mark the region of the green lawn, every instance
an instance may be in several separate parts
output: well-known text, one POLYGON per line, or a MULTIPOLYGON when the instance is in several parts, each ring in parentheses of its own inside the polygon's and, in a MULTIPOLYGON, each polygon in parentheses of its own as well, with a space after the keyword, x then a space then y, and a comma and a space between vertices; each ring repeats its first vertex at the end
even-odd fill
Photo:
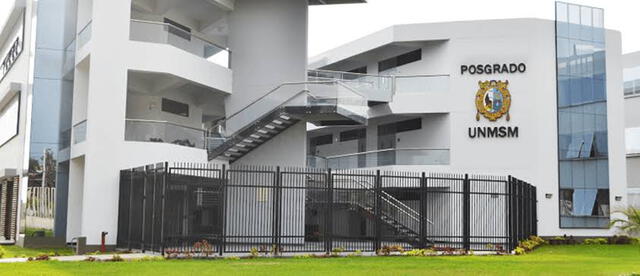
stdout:
POLYGON ((577 246, 544 246, 527 255, 521 256, 473 256, 451 257, 365 257, 318 259, 266 259, 244 260, 183 260, 107 263, 94 263, 86 262, 66 263, 53 261, 33 263, 11 264, 0 264, 0 274, 5 275, 177 275, 619 275, 640 272, 640 247, 628 245, 581 245, 577 246))
POLYGON ((48 249, 44 248, 36 249, 24 248, 16 246, 2 246, 7 253, 2 258, 26 257, 35 257, 42 254, 48 254, 50 255, 54 253, 58 253, 58 255, 63 256, 73 255, 73 251, 69 248, 62 248, 48 249))

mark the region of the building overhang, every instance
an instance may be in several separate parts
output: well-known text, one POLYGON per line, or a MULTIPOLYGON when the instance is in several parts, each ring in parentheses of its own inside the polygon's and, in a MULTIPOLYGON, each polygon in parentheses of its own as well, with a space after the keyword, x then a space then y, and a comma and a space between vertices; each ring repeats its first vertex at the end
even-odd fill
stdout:
POLYGON ((25 10, 26 4, 26 0, 9 0, 14 2, 13 6, 9 5, 10 11, 4 22, 0 22, 0 47, 6 40, 11 33, 12 32, 12 28, 21 17, 21 16, 25 10))

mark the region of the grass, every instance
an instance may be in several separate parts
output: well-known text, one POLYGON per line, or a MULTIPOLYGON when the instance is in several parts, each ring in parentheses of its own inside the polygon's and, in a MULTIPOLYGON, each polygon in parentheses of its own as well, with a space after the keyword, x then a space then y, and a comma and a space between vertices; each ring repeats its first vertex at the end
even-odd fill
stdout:
POLYGON ((78 262, 72 263, 52 261, 26 263, 0 264, 0 275, 176 275, 369 275, 524 275, 619 275, 640 272, 640 247, 629 245, 578 245, 576 246, 544 246, 527 255, 519 256, 476 256, 442 257, 372 257, 309 259, 264 259, 242 260, 179 260, 107 263, 78 262))
POLYGON ((42 248, 36 249, 17 247, 19 246, 2 246, 7 253, 2 258, 26 257, 35 257, 42 254, 46 254, 57 253, 62 256, 73 255, 73 251, 69 248, 57 248, 53 249, 42 248))

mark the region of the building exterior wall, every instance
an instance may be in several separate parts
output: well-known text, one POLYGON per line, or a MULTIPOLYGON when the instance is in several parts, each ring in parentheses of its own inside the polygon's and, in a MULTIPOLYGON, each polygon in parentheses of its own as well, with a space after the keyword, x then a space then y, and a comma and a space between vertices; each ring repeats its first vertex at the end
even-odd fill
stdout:
MULTIPOLYGON (((348 70, 365 65, 369 68, 377 68, 377 62, 385 58, 418 48, 422 49, 423 55, 422 60, 398 67, 389 73, 400 75, 422 75, 429 74, 448 75, 448 88, 440 92, 418 93, 397 93, 390 104, 372 108, 371 117, 407 113, 447 113, 449 120, 448 132, 450 152, 450 164, 446 166, 386 166, 385 170, 414 170, 481 173, 486 174, 509 174, 525 179, 538 187, 539 235, 552 236, 566 234, 581 236, 613 234, 616 230, 600 229, 563 229, 559 227, 558 190, 558 161, 555 54, 555 25, 553 21, 533 19, 480 21, 406 25, 394 26, 320 55, 311 61, 311 67, 335 70, 348 70), (508 88, 512 96, 509 122, 503 117, 493 123, 482 117, 477 121, 474 101, 479 81, 509 80, 508 88), (499 74, 461 74, 461 65, 490 64, 526 63, 525 73, 499 74), (469 127, 518 126, 519 134, 518 138, 470 138, 468 134, 469 127), (552 198, 545 198, 548 193, 552 198)), ((626 201, 615 202, 615 196, 626 194, 626 188, 620 184, 626 182, 622 136, 623 99, 616 91, 621 91, 621 64, 620 33, 612 31, 606 31, 608 111, 610 172, 609 177, 611 210, 625 206, 626 201)), ((375 145, 369 139, 378 136, 369 132, 367 143, 375 145)), ((427 136, 420 136, 423 144, 427 145, 427 136)), ((435 128, 434 132, 447 131, 435 128)))

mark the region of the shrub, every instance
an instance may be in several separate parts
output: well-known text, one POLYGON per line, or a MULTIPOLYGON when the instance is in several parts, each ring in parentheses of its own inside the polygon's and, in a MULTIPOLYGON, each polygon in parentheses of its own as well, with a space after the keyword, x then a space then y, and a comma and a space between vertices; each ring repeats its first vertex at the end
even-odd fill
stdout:
POLYGON ((3 256, 6 255, 6 251, 1 245, 0 247, 0 258, 1 258, 5 257, 3 256))
POLYGON ((114 254, 111 259, 107 260, 113 262, 121 262, 125 260, 119 255, 117 254, 114 254))
POLYGON ((254 247, 250 249, 250 256, 251 258, 255 258, 259 256, 259 252, 257 248, 254 247))
POLYGON ((608 238, 608 242, 609 244, 622 245, 631 244, 633 240, 632 238, 623 235, 621 236, 614 235, 614 236, 608 238))
POLYGON ((305 259, 312 258, 312 255, 308 254, 305 254, 301 255, 295 255, 294 258, 297 259, 305 259))
POLYGON ((238 256, 229 256, 224 258, 226 260, 240 260, 240 257, 238 256))
POLYGON ((537 236, 531 236, 526 240, 520 241, 518 245, 515 250, 516 255, 522 255, 533 250, 537 247, 542 245, 547 244, 547 241, 537 236))
POLYGON ((398 252, 400 253, 404 252, 404 248, 403 247, 398 245, 388 246, 384 245, 386 246, 384 246, 376 252, 378 255, 387 256, 394 252, 398 252))
POLYGON ((608 244, 608 240, 604 238, 595 238, 591 239, 585 239, 583 243, 586 245, 597 245, 608 244))
POLYGON ((354 252, 349 254, 348 256, 351 257, 358 257, 362 256, 362 252, 361 250, 357 250, 354 252))
POLYGON ((516 255, 522 255, 526 254, 527 251, 524 248, 520 247, 516 247, 515 252, 516 255))
POLYGON ((332 249, 331 256, 335 256, 333 257, 339 256, 339 254, 345 251, 345 249, 341 247, 337 247, 332 249))

